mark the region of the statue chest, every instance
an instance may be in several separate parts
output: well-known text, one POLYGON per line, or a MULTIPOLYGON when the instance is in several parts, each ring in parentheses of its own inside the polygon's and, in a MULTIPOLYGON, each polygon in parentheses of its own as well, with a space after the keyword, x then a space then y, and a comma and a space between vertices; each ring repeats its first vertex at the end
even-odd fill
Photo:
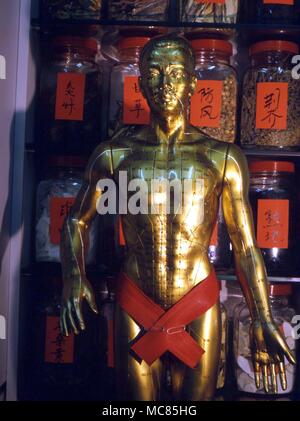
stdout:
POLYGON ((213 192, 217 192, 220 181, 220 176, 214 162, 209 155, 198 151, 194 151, 190 148, 186 150, 182 149, 160 151, 162 150, 152 148, 152 150, 145 149, 125 154, 115 173, 115 178, 117 182, 122 175, 122 186, 131 182, 132 185, 139 184, 139 179, 148 184, 148 189, 153 188, 153 184, 161 182, 166 182, 175 188, 176 184, 181 184, 181 188, 191 188, 188 181, 192 182, 193 190, 196 182, 202 188, 204 197, 208 197, 213 192))

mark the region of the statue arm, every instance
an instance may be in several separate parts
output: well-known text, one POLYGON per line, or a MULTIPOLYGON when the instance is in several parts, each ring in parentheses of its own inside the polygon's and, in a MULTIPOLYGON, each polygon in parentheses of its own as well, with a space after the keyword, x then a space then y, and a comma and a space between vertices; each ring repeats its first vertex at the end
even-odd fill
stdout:
POLYGON ((223 212, 233 247, 235 259, 236 272, 249 308, 252 320, 251 337, 251 347, 253 358, 256 386, 260 387, 260 373, 262 373, 264 387, 267 392, 272 387, 277 392, 277 383, 275 366, 278 365, 282 386, 286 389, 286 382, 284 366, 284 355, 291 363, 295 363, 295 359, 288 347, 284 338, 273 320, 269 302, 269 291, 266 271, 261 252, 256 242, 252 211, 248 198, 249 188, 249 176, 247 160, 241 150, 235 145, 229 145, 224 174, 224 181, 222 198, 223 212), (271 373, 271 387, 268 382, 268 368, 271 373))
POLYGON ((80 329, 84 331, 85 327, 82 312, 82 302, 84 298, 95 313, 97 309, 92 288, 86 277, 85 264, 85 260, 89 245, 89 233, 92 221, 96 215, 97 209, 97 202, 100 198, 101 194, 101 190, 96 188, 98 181, 102 178, 112 178, 112 168, 111 151, 109 147, 100 146, 95 151, 90 159, 85 172, 82 186, 77 196, 74 204, 69 215, 64 224, 62 232, 60 248, 63 279, 63 292, 61 312, 61 330, 67 336, 72 329, 77 334, 80 329))

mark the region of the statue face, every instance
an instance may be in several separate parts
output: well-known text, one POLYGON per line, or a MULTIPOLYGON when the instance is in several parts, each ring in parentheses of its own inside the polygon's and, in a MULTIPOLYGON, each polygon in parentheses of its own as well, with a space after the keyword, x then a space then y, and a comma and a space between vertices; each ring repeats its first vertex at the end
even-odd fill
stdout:
POLYGON ((193 74, 194 69, 192 68, 191 59, 188 57, 189 51, 186 51, 182 45, 173 42, 168 45, 155 47, 147 54, 143 57, 143 61, 141 69, 141 86, 143 93, 147 100, 152 112, 164 114, 165 116, 178 114, 183 112, 187 107, 189 98, 193 92, 195 85, 195 78, 193 74))

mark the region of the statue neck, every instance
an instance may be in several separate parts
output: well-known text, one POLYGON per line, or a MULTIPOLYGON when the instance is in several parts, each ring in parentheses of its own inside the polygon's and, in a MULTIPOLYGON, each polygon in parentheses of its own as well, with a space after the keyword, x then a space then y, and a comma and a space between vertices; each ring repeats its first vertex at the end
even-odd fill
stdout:
POLYGON ((169 146, 173 144, 177 143, 183 140, 184 135, 187 121, 186 116, 182 115, 176 116, 170 116, 163 118, 161 116, 157 118, 153 115, 153 124, 157 139, 159 143, 169 146))

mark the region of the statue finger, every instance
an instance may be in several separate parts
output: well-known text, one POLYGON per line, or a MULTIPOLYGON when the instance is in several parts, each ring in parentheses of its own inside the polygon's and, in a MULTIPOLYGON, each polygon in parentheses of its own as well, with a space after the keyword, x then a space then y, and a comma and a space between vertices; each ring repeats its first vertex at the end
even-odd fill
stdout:
POLYGON ((277 394, 278 392, 277 378, 276 371, 276 365, 273 363, 271 363, 270 366, 271 375, 271 379, 272 391, 277 394))
POLYGON ((61 320, 60 318, 61 329, 62 331, 65 336, 69 336, 69 334, 66 321, 66 315, 67 311, 65 307, 63 307, 61 313, 61 320))
POLYGON ((260 387, 260 372, 261 372, 260 368, 260 364, 258 362, 254 362, 254 368, 255 380, 256 388, 259 389, 260 387))
POLYGON ((90 307, 94 313, 98 314, 98 311, 94 296, 95 295, 91 292, 89 290, 86 294, 86 299, 90 307))
POLYGON ((69 322, 73 330, 76 335, 79 333, 74 320, 71 307, 69 304, 68 309, 68 316, 69 322))
POLYGON ((82 307, 81 302, 80 302, 77 300, 73 300, 73 305, 76 316, 81 330, 85 330, 85 325, 82 312, 82 307))
POLYGON ((266 393, 270 392, 269 391, 268 373, 267 365, 265 364, 264 364, 262 366, 262 373, 264 388, 266 393))
POLYGON ((287 388, 287 381, 286 376, 285 367, 283 362, 280 362, 279 365, 279 370, 281 385, 283 390, 286 390, 287 388))
POLYGON ((291 364, 296 364, 296 359, 292 351, 290 350, 288 345, 287 344, 285 339, 279 330, 277 330, 276 333, 276 337, 282 351, 288 360, 291 364))

